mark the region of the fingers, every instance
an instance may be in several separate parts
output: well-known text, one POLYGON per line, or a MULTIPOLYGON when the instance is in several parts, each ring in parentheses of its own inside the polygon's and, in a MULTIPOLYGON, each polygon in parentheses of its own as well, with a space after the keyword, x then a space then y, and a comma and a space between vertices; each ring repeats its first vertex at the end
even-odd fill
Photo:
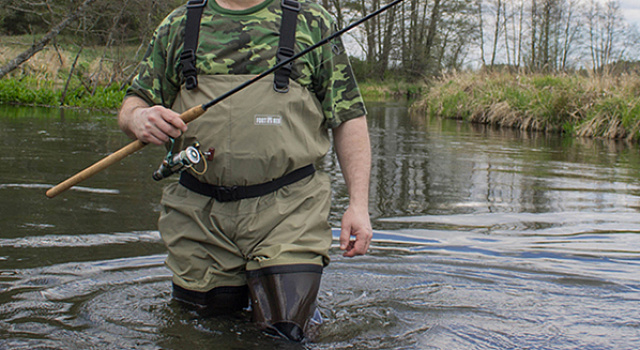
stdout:
POLYGON ((180 119, 180 115, 169 109, 159 106, 154 106, 147 108, 140 108, 135 116, 135 125, 134 132, 136 136, 140 141, 160 145, 166 143, 171 138, 178 138, 187 128, 186 124, 180 119))
POLYGON ((187 126, 185 122, 180 118, 180 114, 177 113, 169 109, 165 109, 167 115, 165 116, 165 120, 169 123, 176 129, 180 130, 180 134, 186 131, 187 130, 187 126))
POLYGON ((342 256, 348 257, 352 257, 360 255, 364 255, 367 253, 370 243, 371 239, 371 235, 368 235, 364 233, 360 235, 355 235, 355 239, 351 240, 351 238, 346 245, 345 252, 342 256))
POLYGON ((341 228, 340 241, 340 249, 343 250, 349 251, 349 248, 354 249, 352 248, 353 244, 351 241, 351 231, 350 227, 345 227, 344 222, 341 228))
POLYGON ((349 257, 353 257, 359 255, 364 255, 368 250, 373 234, 369 218, 368 213, 358 214, 348 209, 343 218, 341 227, 340 244, 340 249, 346 251, 342 256, 349 257))

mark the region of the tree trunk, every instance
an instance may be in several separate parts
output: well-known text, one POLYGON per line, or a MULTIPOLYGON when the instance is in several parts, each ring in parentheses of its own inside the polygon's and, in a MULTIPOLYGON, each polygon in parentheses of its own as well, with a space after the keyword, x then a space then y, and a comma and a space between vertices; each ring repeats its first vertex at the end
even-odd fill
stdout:
POLYGON ((550 68, 550 47, 551 25, 552 18, 551 13, 553 4, 551 0, 546 0, 543 4, 543 8, 541 28, 542 32, 541 43, 540 48, 542 56, 542 69, 547 72, 550 68))
POLYGON ((518 46, 517 53, 516 66, 519 70, 522 62, 522 57, 524 30, 524 2, 520 2, 520 8, 518 33, 518 37, 517 46, 518 46))
POLYGON ((441 0, 434 0, 434 4, 433 6, 426 39, 425 44, 425 55, 424 59, 428 62, 431 57, 431 52, 436 36, 440 18, 440 10, 441 0))
POLYGON ((491 62, 491 66, 494 66, 495 64, 497 54, 497 50, 500 33, 501 14, 502 8, 502 4, 501 0, 498 0, 496 7, 496 12, 495 29, 494 33, 493 42, 491 62))
POLYGON ((382 40, 381 59, 380 57, 382 71, 385 71, 389 68, 390 56, 392 49, 392 41, 394 26, 396 19, 396 9, 390 9, 386 18, 386 27, 384 32, 384 36, 382 40))
MULTIPOLYGON (((376 49, 377 48, 376 41, 375 32, 376 34, 375 18, 371 20, 364 23, 364 27, 365 31, 367 47, 366 56, 366 61, 368 65, 368 69, 371 69, 374 65, 376 61, 377 54, 376 49)), ((369 11, 367 11, 367 1, 361 0, 362 17, 368 16, 369 11)), ((376 0, 372 4, 371 12, 376 11, 376 0)))
POLYGON ((537 5, 536 0, 532 0, 531 19, 531 46, 530 51, 531 49, 531 69, 534 70, 537 64, 536 46, 537 34, 537 5))
POLYGON ((483 68, 486 65, 485 52, 484 48, 485 44, 484 37, 484 22, 483 17, 482 0, 477 0, 477 12, 479 23, 478 28, 480 35, 479 33, 480 44, 479 42, 480 50, 480 54, 483 68))
POLYGON ((506 2, 502 4, 503 6, 503 21, 502 25, 503 29, 503 33, 505 44, 505 52, 508 66, 511 66, 511 56, 509 42, 509 34, 508 25, 510 14, 508 13, 507 6, 506 2))

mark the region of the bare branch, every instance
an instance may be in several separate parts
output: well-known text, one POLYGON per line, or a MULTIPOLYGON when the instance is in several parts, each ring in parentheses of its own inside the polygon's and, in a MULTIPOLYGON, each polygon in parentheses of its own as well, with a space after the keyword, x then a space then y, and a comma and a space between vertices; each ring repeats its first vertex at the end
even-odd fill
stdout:
POLYGON ((12 71, 28 60, 34 55, 41 50, 54 38, 68 25, 77 19, 87 6, 96 0, 85 0, 75 11, 54 27, 47 33, 44 36, 41 40, 31 46, 30 48, 23 52, 3 66, 0 70, 0 79, 10 72, 12 71))

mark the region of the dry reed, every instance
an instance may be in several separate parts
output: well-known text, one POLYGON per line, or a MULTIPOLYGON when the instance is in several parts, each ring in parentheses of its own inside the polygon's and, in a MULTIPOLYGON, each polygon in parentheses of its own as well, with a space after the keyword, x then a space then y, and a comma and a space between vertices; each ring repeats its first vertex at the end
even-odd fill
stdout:
POLYGON ((476 123, 483 123, 526 130, 550 132, 561 132, 577 136, 617 139, 640 139, 640 79, 637 75, 599 76, 572 74, 547 75, 541 74, 518 74, 502 72, 452 73, 431 84, 427 93, 412 105, 414 112, 422 112, 430 116, 461 119, 476 123))

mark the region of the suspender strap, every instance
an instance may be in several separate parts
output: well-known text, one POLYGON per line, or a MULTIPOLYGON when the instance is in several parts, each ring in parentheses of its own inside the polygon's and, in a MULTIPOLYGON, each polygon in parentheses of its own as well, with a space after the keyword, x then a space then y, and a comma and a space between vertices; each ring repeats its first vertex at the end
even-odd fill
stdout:
POLYGON ((191 90, 197 87, 198 83, 197 79, 196 60, 196 53, 197 49, 201 18, 202 14, 207 3, 207 0, 190 0, 187 4, 187 10, 183 52, 180 54, 180 60, 182 67, 182 72, 185 79, 186 89, 191 90))
POLYGON ((214 198, 219 202, 226 202, 235 201, 247 198, 259 197, 276 191, 284 186, 292 184, 305 178, 311 175, 315 172, 315 167, 311 164, 295 170, 275 180, 261 184, 245 186, 229 186, 231 187, 213 185, 201 182, 187 171, 182 172, 180 178, 179 183, 188 189, 197 193, 214 198))
MULTIPOLYGON (((282 0, 281 4, 282 12, 279 46, 276 55, 276 64, 294 56, 295 37, 297 22, 297 17, 301 7, 300 2, 293 0, 282 0)), ((276 92, 286 93, 289 89, 289 79, 292 69, 292 62, 275 71, 274 88, 276 92)))

